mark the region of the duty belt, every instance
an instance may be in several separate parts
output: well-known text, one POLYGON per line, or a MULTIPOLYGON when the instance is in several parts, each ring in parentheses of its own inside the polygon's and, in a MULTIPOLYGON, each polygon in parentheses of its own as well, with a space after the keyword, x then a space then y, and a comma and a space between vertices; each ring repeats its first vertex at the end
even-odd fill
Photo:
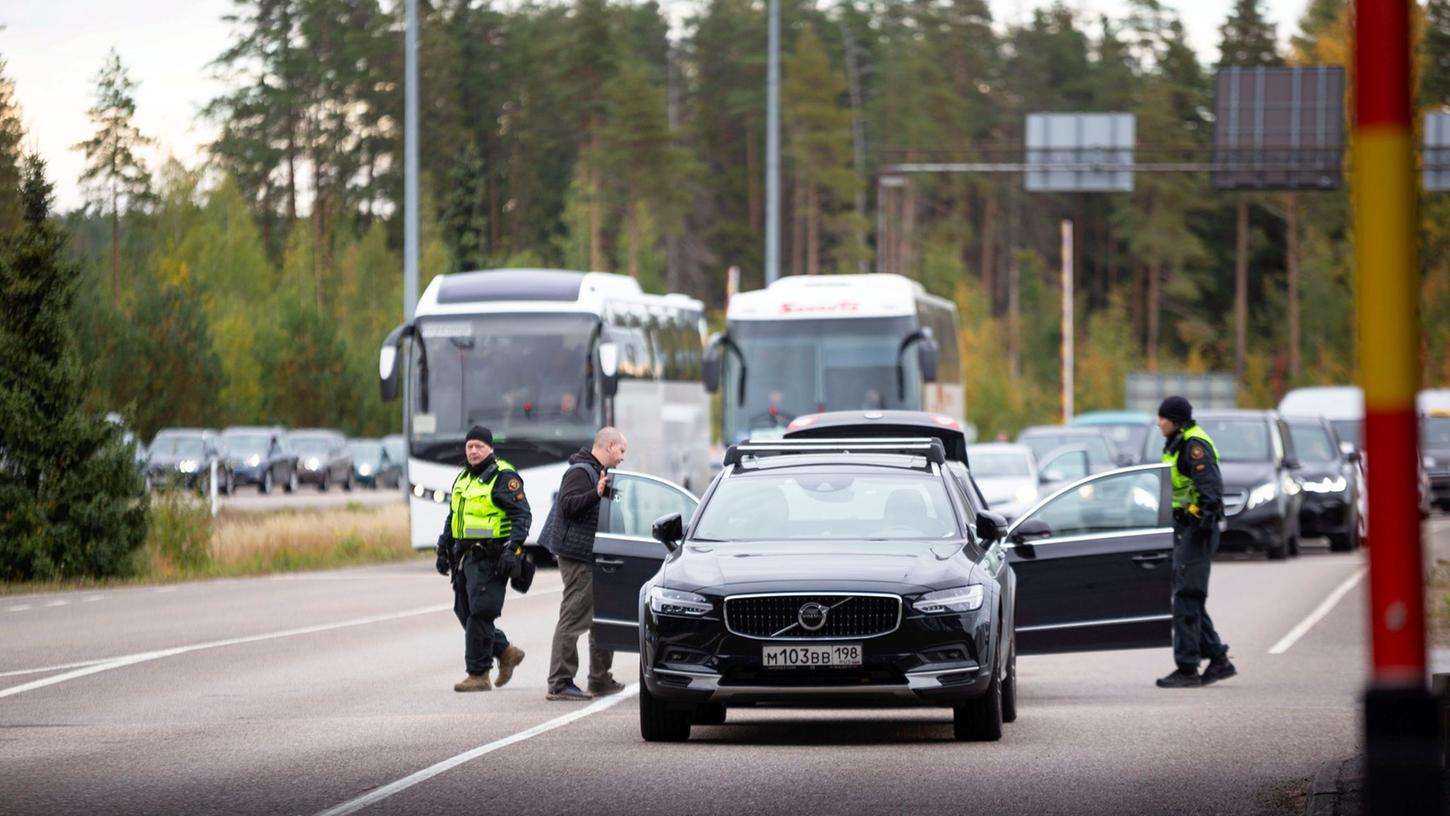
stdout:
POLYGON ((460 560, 466 555, 472 552, 477 553, 477 557, 493 560, 499 559, 503 553, 506 539, 456 539, 455 544, 460 560))

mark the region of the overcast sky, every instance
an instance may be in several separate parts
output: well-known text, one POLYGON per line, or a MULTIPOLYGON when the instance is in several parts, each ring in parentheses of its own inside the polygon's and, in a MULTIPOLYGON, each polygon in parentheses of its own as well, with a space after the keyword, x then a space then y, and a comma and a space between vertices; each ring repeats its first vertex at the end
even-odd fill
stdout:
MULTIPOLYGON (((168 153, 193 163, 214 132, 196 117, 199 109, 222 89, 207 66, 230 42, 230 30, 220 17, 234 7, 231 0, 141 0, 132 3, 109 0, 6 0, 0 7, 0 59, 6 60, 5 74, 15 82, 30 146, 38 149, 47 161, 61 209, 79 206, 83 196, 75 181, 82 167, 82 156, 70 147, 91 135, 86 113, 93 100, 93 82, 107 51, 115 46, 137 85, 137 122, 142 132, 158 140, 150 160, 154 169, 168 153)), ((1218 30, 1233 0, 1165 0, 1164 5, 1177 8, 1183 16, 1191 42, 1205 62, 1216 61, 1218 30)), ((1284 39, 1294 28, 1307 0, 1267 0, 1269 12, 1284 39)), ((989 0, 998 21, 1019 21, 1047 2, 1039 0, 989 0)), ((1068 4, 1094 19, 1100 13, 1121 17, 1127 0, 1070 0, 1068 4)), ((681 16, 695 6, 692 0, 661 0, 672 15, 681 16)))

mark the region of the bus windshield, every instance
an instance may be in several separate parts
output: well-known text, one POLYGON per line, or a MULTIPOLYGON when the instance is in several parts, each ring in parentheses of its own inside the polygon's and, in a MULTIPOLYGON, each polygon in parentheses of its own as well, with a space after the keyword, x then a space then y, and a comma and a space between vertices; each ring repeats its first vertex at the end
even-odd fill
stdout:
POLYGON ((600 402, 595 396, 591 343, 599 323, 597 316, 582 314, 519 314, 507 315, 428 317, 419 322, 419 332, 426 347, 427 387, 420 380, 419 356, 415 350, 410 368, 411 432, 414 455, 437 460, 430 450, 448 451, 445 459, 457 458, 468 429, 475 424, 489 428, 498 440, 557 441, 568 449, 590 439, 599 426, 600 402))
POLYGON ((898 389, 897 362, 901 341, 918 327, 915 317, 815 319, 733 321, 728 332, 744 356, 746 375, 744 404, 739 403, 740 368, 733 355, 725 355, 723 436, 728 442, 782 435, 789 422, 799 415, 831 410, 921 409, 921 392, 917 355, 910 350, 902 358, 907 389, 903 399, 898 389))

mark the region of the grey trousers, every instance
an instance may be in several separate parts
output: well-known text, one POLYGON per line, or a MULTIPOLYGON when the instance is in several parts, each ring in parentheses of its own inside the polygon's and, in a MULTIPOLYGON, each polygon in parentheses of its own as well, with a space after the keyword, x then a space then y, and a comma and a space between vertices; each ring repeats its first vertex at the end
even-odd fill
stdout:
MULTIPOLYGON (((591 629, 593 616, 592 563, 560 556, 558 562, 563 584, 563 593, 558 621, 553 639, 548 684, 549 690, 556 690, 573 682, 579 668, 578 637, 591 629)), ((613 652, 596 646, 591 632, 589 638, 589 684, 596 686, 610 682, 613 652)))

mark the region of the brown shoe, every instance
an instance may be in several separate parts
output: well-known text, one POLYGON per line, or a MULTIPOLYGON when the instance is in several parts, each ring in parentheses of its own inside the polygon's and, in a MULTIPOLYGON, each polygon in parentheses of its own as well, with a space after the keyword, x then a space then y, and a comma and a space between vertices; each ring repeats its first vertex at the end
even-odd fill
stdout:
POLYGON ((501 688, 511 680, 515 668, 522 662, 526 655, 524 651, 511 644, 498 656, 498 670, 494 685, 501 688))
POLYGON ((610 677, 606 681, 597 683, 591 681, 588 686, 589 693, 591 697, 601 697, 616 694, 621 692, 626 688, 624 684, 617 682, 614 678, 610 677))
POLYGON ((477 674, 470 673, 465 679, 454 686, 455 692, 484 692, 492 690, 492 684, 487 673, 477 674))

